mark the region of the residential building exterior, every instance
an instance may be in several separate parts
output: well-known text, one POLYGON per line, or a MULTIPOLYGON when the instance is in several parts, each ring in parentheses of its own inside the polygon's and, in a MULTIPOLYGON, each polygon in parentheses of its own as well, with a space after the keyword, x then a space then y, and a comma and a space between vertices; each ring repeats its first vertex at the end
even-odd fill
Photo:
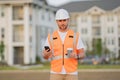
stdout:
POLYGON ((4 59, 7 63, 8 65, 23 64, 34 64, 36 61, 36 56, 41 56, 42 53, 41 52, 43 44, 46 38, 48 32, 52 32, 54 29, 55 24, 54 17, 54 16, 56 9, 48 5, 46 1, 44 0, 0 0, 0 37, 0 41, 3 41, 5 45, 5 49, 4 54, 5 59, 4 59))
POLYGON ((120 1, 118 0, 108 0, 110 1, 105 0, 101 0, 97 1, 97 0, 95 1, 88 1, 72 2, 61 6, 58 8, 63 8, 67 9, 70 13, 71 18, 70 27, 74 29, 76 32, 80 32, 81 37, 85 44, 86 48, 86 50, 92 50, 93 48, 93 44, 98 40, 100 40, 100 42, 103 48, 102 50, 103 52, 101 53, 104 53, 106 47, 109 50, 110 54, 109 56, 111 57, 115 57, 116 58, 120 57, 120 1))

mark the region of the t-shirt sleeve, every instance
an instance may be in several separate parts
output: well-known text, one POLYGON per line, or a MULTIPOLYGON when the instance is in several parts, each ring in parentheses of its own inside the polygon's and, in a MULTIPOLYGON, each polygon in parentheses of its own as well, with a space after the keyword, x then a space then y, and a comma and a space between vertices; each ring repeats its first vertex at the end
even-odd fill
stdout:
POLYGON ((48 39, 47 37, 44 45, 43 48, 44 50, 44 46, 49 46, 50 48, 50 45, 48 39))
POLYGON ((85 48, 82 40, 80 36, 79 36, 77 45, 77 49, 85 48))

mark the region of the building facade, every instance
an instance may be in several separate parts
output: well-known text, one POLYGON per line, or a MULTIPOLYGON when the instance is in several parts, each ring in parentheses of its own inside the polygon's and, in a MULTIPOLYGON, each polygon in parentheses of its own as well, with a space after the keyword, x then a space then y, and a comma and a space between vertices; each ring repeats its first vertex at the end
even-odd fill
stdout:
POLYGON ((0 36, 0 41, 3 41, 5 45, 4 58, 4 59, 9 65, 20 64, 34 64, 36 61, 36 56, 41 56, 41 53, 42 47, 48 32, 52 32, 54 30, 54 26, 56 25, 54 20, 55 8, 52 7, 48 5, 46 1, 42 0, 4 0, 0 0, 0 36))
POLYGON ((103 48, 103 53, 102 51, 103 55, 105 52, 106 54, 105 49, 108 49, 110 54, 109 56, 112 57, 118 58, 120 54, 120 23, 119 25, 120 21, 120 14, 119 16, 120 12, 118 11, 120 11, 119 7, 111 11, 106 11, 98 7, 95 6, 91 8, 83 13, 79 13, 78 17, 77 18, 77 32, 80 32, 81 36, 83 40, 86 45, 86 48, 90 50, 94 49, 93 48, 94 43, 99 40, 100 40, 100 42, 103 48))
POLYGON ((107 48, 107 52, 111 54, 108 55, 111 57, 117 58, 120 57, 120 1, 118 0, 108 0, 110 1, 104 0, 101 0, 97 1, 88 1, 72 2, 61 6, 58 8, 63 8, 67 9, 70 13, 71 19, 70 23, 70 27, 76 31, 76 32, 80 32, 81 38, 83 39, 86 49, 86 51, 90 51, 94 49, 94 42, 95 44, 98 40, 99 41, 102 47, 102 54, 106 54, 106 50, 107 48))

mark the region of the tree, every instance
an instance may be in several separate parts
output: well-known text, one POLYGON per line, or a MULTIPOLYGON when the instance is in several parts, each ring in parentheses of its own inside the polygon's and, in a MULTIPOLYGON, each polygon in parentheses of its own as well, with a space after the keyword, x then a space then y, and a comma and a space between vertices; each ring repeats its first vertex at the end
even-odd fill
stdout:
POLYGON ((93 39, 93 53, 94 55, 98 55, 101 56, 102 50, 102 43, 101 39, 93 39))
POLYGON ((0 44, 0 54, 1 60, 3 63, 4 59, 4 50, 5 46, 3 41, 1 41, 0 44))

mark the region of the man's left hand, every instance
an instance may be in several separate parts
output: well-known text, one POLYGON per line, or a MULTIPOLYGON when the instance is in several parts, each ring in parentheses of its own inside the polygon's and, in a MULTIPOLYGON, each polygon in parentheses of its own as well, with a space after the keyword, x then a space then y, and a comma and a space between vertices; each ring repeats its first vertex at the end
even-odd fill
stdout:
POLYGON ((70 58, 77 58, 77 54, 73 52, 70 54, 70 58))

